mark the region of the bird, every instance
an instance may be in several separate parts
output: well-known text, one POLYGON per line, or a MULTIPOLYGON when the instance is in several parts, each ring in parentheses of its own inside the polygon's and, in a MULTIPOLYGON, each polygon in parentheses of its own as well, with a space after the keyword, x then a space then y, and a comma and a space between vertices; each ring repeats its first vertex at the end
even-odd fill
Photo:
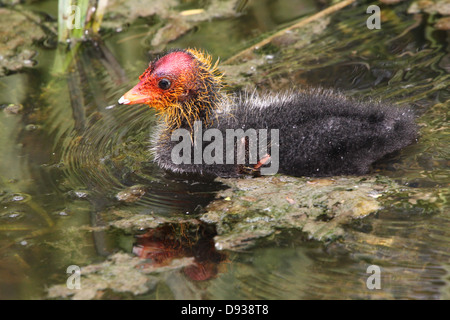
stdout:
POLYGON ((415 142, 418 138, 418 127, 415 121, 414 111, 410 108, 372 100, 359 100, 347 97, 342 93, 333 89, 309 88, 279 92, 228 92, 224 84, 222 72, 209 54, 199 49, 171 49, 150 62, 148 67, 139 78, 139 83, 121 97, 117 102, 124 105, 145 104, 155 109, 158 119, 152 138, 152 151, 154 160, 162 169, 180 174, 196 174, 223 178, 277 173, 300 177, 319 177, 345 175, 363 175, 368 173, 374 162, 415 142))

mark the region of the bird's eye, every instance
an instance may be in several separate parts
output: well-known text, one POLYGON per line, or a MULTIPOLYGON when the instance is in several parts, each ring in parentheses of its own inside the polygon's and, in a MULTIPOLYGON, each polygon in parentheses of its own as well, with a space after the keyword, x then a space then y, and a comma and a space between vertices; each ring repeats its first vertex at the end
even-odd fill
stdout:
POLYGON ((164 78, 160 80, 158 84, 159 88, 164 89, 162 90, 166 90, 170 88, 171 84, 171 82, 167 79, 164 78))

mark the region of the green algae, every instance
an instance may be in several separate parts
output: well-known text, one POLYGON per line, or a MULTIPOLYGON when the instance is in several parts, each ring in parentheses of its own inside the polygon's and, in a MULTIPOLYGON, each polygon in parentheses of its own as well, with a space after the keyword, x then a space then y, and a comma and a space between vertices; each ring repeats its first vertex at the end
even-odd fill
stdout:
POLYGON ((26 67, 31 67, 35 65, 35 61, 33 59, 36 54, 33 45, 36 41, 42 40, 46 35, 39 24, 40 19, 39 16, 27 11, 20 12, 6 8, 0 8, 0 77, 12 72, 16 72, 26 67))
MULTIPOLYGON (((207 212, 199 218, 203 222, 215 224, 218 235, 214 238, 217 250, 238 250, 247 249, 255 245, 255 240, 269 236, 281 230, 296 229, 305 232, 308 238, 327 243, 335 241, 346 241, 349 235, 346 226, 373 213, 387 209, 401 211, 418 211, 422 214, 433 214, 445 211, 448 206, 447 197, 440 189, 419 190, 399 185, 394 181, 381 176, 345 177, 335 177, 328 179, 297 178, 284 176, 274 176, 251 179, 221 179, 220 181, 231 188, 218 193, 217 199, 207 206, 207 212)), ((352 241, 360 235, 352 234, 352 241)))
POLYGON ((159 280, 155 274, 169 273, 191 265, 194 258, 185 258, 173 260, 170 265, 157 267, 148 265, 143 260, 124 253, 116 253, 108 258, 105 262, 82 267, 81 272, 80 289, 70 289, 66 284, 53 286, 48 289, 48 298, 70 298, 76 300, 98 299, 102 297, 104 291, 109 290, 120 293, 130 293, 134 295, 144 294, 155 287, 159 280))
POLYGON ((361 218, 379 209, 382 205, 372 196, 381 194, 392 187, 388 184, 376 184, 375 178, 353 178, 349 177, 343 178, 311 180, 304 178, 296 178, 284 176, 277 176, 253 179, 233 180, 221 180, 231 188, 218 194, 219 199, 213 202, 206 208, 208 212, 200 217, 203 222, 216 224, 218 234, 215 239, 217 249, 240 250, 252 246, 255 239, 268 236, 279 230, 293 228, 301 230, 307 233, 309 238, 325 242, 339 239, 345 235, 342 226, 352 219, 361 218))
POLYGON ((123 190, 116 194, 116 199, 120 201, 127 202, 134 202, 138 200, 143 196, 145 195, 146 191, 146 190, 145 186, 141 185, 135 185, 130 187, 123 190))
MULTIPOLYGON (((214 225, 218 235, 214 237, 215 246, 217 250, 238 251, 251 249, 259 240, 264 240, 265 245, 276 242, 280 232, 295 230, 301 231, 305 236, 304 240, 311 239, 327 244, 340 243, 348 250, 356 252, 360 246, 385 247, 402 246, 402 240, 395 237, 386 238, 372 235, 352 225, 378 212, 389 210, 404 210, 405 206, 419 206, 429 208, 420 214, 434 214, 444 211, 447 205, 447 197, 436 190, 420 190, 399 185, 394 181, 384 176, 335 177, 324 179, 298 178, 279 175, 258 178, 238 179, 218 179, 229 188, 218 193, 216 199, 205 208, 206 212, 194 218, 188 219, 178 216, 159 216, 155 214, 137 214, 131 210, 116 208, 111 209, 101 214, 105 219, 104 231, 112 228, 134 233, 144 230, 155 229, 165 226, 171 226, 180 235, 188 233, 193 234, 200 224, 204 223, 214 225)), ((66 285, 51 286, 48 291, 48 298, 97 299, 106 297, 108 291, 123 294, 141 295, 160 290, 169 291, 164 294, 174 297, 177 291, 187 290, 190 294, 177 292, 183 296, 197 295, 199 289, 194 287, 178 289, 170 280, 179 275, 179 271, 195 263, 192 257, 176 258, 168 264, 162 265, 148 264, 146 260, 123 253, 118 253, 108 257, 105 262, 82 267, 82 290, 68 289, 66 285)), ((65 243, 60 241, 54 244, 58 249, 74 254, 83 248, 74 249, 72 241, 65 243)), ((376 223, 373 228, 381 228, 376 223)))
MULTIPOLYGON (((194 219, 187 219, 180 217, 163 217, 152 214, 138 214, 130 213, 128 217, 122 217, 125 215, 123 210, 119 210, 115 209, 116 218, 118 214, 123 218, 113 221, 109 222, 109 226, 123 230, 127 232, 136 232, 141 230, 152 229, 166 225, 171 224, 180 225, 178 224, 190 223, 193 225, 197 225, 198 221, 194 219)), ((108 215, 114 212, 108 211, 108 215)))
POLYGON ((240 179, 216 179, 229 188, 218 193, 216 197, 205 209, 205 213, 189 218, 176 215, 168 216, 161 216, 153 213, 141 214, 118 208, 111 209, 103 214, 109 226, 130 232, 156 228, 166 225, 175 225, 186 224, 194 226, 203 223, 214 225, 217 233, 214 239, 217 250, 243 250, 254 246, 257 239, 264 238, 283 230, 296 229, 304 232, 308 238, 327 243, 334 241, 346 241, 347 235, 345 227, 357 219, 361 219, 386 208, 399 211, 419 211, 423 214, 433 214, 444 211, 447 204, 447 197, 440 190, 430 189, 417 189, 405 187, 386 177, 380 176, 346 177, 334 177, 327 179, 298 178, 279 175, 267 177, 240 179))
POLYGON ((157 0, 152 2, 149 6, 147 1, 137 0, 131 1, 117 0, 109 1, 102 27, 119 30, 128 24, 141 18, 149 21, 150 27, 144 36, 142 43, 151 48, 151 52, 159 52, 165 48, 168 43, 177 39, 193 29, 201 23, 215 19, 221 19, 235 17, 237 14, 236 10, 237 0, 215 1, 209 1, 205 7, 185 10, 180 10, 184 3, 179 0, 157 0))
POLYGON ((444 0, 414 0, 408 9, 408 13, 413 14, 421 13, 423 12, 431 14, 450 15, 450 4, 448 1, 444 0))

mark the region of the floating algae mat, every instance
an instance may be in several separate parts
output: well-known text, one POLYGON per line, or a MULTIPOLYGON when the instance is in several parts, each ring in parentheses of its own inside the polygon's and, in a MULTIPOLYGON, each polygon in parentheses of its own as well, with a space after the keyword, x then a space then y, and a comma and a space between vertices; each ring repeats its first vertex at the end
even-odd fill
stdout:
POLYGON ((230 188, 217 193, 217 199, 209 204, 198 218, 164 217, 148 214, 134 214, 128 210, 113 209, 104 213, 111 220, 107 226, 135 233, 144 229, 151 234, 165 227, 174 232, 173 236, 178 239, 183 238, 190 243, 184 246, 193 246, 192 242, 199 241, 198 234, 201 227, 201 221, 211 226, 213 231, 209 237, 215 236, 207 249, 216 255, 214 271, 206 269, 212 262, 199 264, 198 255, 181 253, 182 243, 153 238, 151 246, 134 247, 133 251, 142 258, 141 253, 146 250, 151 263, 128 254, 120 253, 110 256, 106 262, 83 267, 83 287, 76 291, 68 289, 66 285, 58 285, 50 287, 48 293, 50 298, 67 297, 78 299, 107 298, 119 294, 144 294, 162 285, 170 285, 170 298, 200 298, 199 288, 191 285, 181 289, 168 280, 183 271, 191 280, 206 280, 216 277, 219 266, 226 272, 226 258, 215 250, 235 251, 250 250, 262 241, 267 245, 276 240, 278 233, 294 229, 303 232, 305 241, 313 239, 328 245, 337 242, 346 247, 352 249, 355 243, 362 242, 377 246, 393 245, 391 241, 354 230, 346 231, 346 227, 387 206, 398 209, 412 204, 423 208, 425 214, 439 211, 444 201, 437 193, 428 193, 404 187, 385 177, 370 176, 358 177, 338 177, 326 179, 315 179, 299 178, 277 175, 277 176, 243 179, 217 179, 230 188), (404 201, 392 200, 401 192, 404 197, 404 201))
POLYGON ((342 178, 309 180, 282 176, 254 179, 228 180, 223 182, 232 187, 218 194, 222 200, 216 200, 207 207, 208 212, 199 218, 203 221, 216 224, 218 234, 215 238, 216 248, 221 249, 241 249, 253 244, 254 240, 288 228, 296 228, 306 233, 308 238, 326 242, 345 237, 343 226, 349 223, 354 219, 362 218, 382 207, 377 198, 388 192, 392 192, 397 186, 393 183, 377 183, 376 178, 342 178))

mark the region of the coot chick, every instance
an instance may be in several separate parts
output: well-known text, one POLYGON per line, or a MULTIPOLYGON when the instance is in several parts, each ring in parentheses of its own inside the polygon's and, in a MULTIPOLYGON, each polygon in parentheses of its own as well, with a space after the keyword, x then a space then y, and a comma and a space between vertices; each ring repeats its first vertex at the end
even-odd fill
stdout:
POLYGON ((217 63, 212 65, 210 56, 197 50, 188 49, 171 51, 150 63, 148 68, 140 77, 140 82, 119 99, 119 104, 146 104, 156 109, 160 121, 153 140, 154 160, 164 169, 179 173, 193 173, 225 177, 231 177, 250 173, 254 174, 281 173, 294 176, 358 175, 367 173, 373 162, 414 142, 417 137, 417 127, 412 109, 371 101, 358 101, 331 90, 313 89, 280 93, 249 93, 227 94, 222 86, 222 75, 217 68, 217 63), (236 134, 228 140, 226 136, 232 133, 236 134), (232 141, 231 149, 227 146, 227 141, 232 141), (181 148, 187 144, 190 150, 181 148), (245 135, 239 135, 243 130, 245 135))

